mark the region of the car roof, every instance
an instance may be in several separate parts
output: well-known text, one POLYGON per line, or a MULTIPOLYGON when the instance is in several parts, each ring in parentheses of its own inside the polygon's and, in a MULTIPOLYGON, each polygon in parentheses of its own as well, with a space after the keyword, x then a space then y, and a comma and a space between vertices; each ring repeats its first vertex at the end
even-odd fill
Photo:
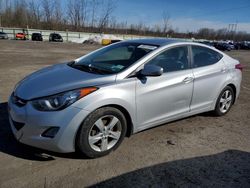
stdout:
POLYGON ((157 38, 148 38, 144 39, 140 39, 130 40, 126 42, 136 43, 145 44, 159 46, 163 46, 174 43, 181 42, 185 42, 185 40, 177 39, 173 39, 157 38))

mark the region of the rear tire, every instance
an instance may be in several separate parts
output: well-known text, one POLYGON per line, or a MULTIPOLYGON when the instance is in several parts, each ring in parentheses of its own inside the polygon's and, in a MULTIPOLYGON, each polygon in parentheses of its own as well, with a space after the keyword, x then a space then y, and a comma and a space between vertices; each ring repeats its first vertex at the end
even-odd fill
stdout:
POLYGON ((219 96, 217 100, 215 108, 214 113, 216 116, 222 116, 229 112, 234 102, 235 96, 235 94, 233 90, 230 86, 226 86, 222 91, 219 96))
POLYGON ((118 148, 125 136, 127 129, 126 119, 122 112, 116 108, 110 107, 105 107, 98 109, 93 112, 85 119, 80 128, 78 132, 76 143, 76 147, 81 153, 90 158, 95 158, 103 156, 108 154, 118 148))

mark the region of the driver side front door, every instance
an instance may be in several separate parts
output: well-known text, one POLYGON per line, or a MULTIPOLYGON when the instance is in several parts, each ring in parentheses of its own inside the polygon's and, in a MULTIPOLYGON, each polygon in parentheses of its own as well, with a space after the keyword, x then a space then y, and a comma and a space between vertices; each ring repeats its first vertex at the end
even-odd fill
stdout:
POLYGON ((149 76, 136 80, 136 95, 137 115, 138 131, 160 124, 189 112, 193 89, 193 74, 190 68, 188 46, 179 46, 167 50, 161 53, 148 62, 148 64, 152 64, 160 66, 163 68, 164 72, 161 76, 155 77, 149 77, 149 76))

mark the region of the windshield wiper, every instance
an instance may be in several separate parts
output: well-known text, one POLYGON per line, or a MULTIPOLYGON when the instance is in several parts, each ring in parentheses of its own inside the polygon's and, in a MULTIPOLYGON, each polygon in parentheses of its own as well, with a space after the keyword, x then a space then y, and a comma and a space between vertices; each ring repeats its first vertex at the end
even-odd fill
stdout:
POLYGON ((104 74, 110 74, 111 72, 106 70, 100 69, 96 67, 91 66, 83 64, 76 64, 75 62, 68 65, 72 66, 71 67, 87 72, 93 73, 104 74))
POLYGON ((115 73, 113 71, 103 67, 97 66, 93 66, 93 64, 90 64, 89 67, 94 68, 92 69, 97 70, 107 74, 110 74, 115 73))

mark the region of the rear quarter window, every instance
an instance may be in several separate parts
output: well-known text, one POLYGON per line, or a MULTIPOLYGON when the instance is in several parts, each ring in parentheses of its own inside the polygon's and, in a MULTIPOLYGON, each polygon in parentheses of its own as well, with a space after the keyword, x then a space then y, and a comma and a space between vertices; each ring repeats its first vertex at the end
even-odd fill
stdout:
POLYGON ((211 65, 216 63, 222 59, 223 55, 216 51, 205 47, 199 46, 192 46, 193 62, 193 68, 196 68, 211 65))

